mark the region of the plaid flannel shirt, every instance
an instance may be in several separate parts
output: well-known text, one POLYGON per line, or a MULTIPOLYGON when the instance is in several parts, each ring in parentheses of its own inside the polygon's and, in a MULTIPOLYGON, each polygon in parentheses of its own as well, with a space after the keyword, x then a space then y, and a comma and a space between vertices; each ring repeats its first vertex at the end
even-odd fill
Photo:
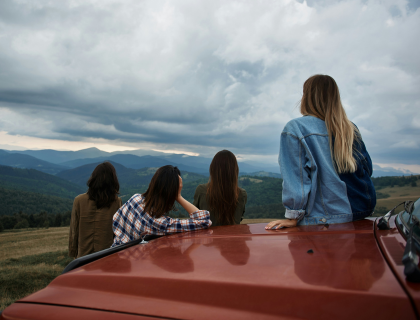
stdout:
POLYGON ((212 224, 209 212, 204 210, 199 210, 190 214, 190 219, 174 219, 167 216, 163 216, 159 218, 155 218, 144 211, 144 197, 140 194, 135 194, 113 215, 113 224, 114 240, 112 247, 140 238, 140 236, 147 234, 166 235, 164 234, 196 230, 208 228, 212 224))

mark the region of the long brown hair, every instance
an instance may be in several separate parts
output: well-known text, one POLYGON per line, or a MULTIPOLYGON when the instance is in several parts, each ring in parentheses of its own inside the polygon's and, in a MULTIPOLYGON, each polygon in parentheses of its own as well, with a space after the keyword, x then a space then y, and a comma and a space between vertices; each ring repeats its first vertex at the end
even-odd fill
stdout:
POLYGON ((119 184, 115 168, 110 162, 105 162, 100 164, 95 168, 87 182, 88 188, 87 192, 89 199, 95 201, 98 209, 105 207, 109 207, 116 199, 119 192, 119 184))
POLYGON ((210 176, 206 196, 207 202, 209 205, 220 225, 225 225, 234 224, 234 215, 238 201, 239 193, 238 181, 239 169, 235 155, 231 152, 227 150, 222 150, 215 155, 210 166, 210 176))
POLYGON ((143 194, 145 205, 144 210, 149 213, 152 217, 158 218, 170 211, 174 208, 174 204, 178 196, 179 184, 179 177, 181 174, 178 168, 170 165, 162 166, 157 170, 152 178, 147 191, 143 194))
POLYGON ((354 142, 360 143, 360 133, 353 123, 348 119, 341 102, 338 86, 333 78, 327 75, 314 75, 305 81, 303 88, 303 96, 301 102, 301 111, 302 115, 311 115, 325 121, 329 137, 330 148, 336 169, 338 173, 355 172, 357 168, 357 164, 353 150, 355 150, 354 142))

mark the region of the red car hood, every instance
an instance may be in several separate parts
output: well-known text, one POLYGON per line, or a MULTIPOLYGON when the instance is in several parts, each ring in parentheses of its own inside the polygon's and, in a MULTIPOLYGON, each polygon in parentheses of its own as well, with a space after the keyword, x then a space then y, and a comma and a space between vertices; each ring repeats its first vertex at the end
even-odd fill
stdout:
POLYGON ((56 278, 47 288, 25 298, 19 302, 50 304, 180 319, 236 318, 241 319, 370 319, 411 319, 415 317, 410 301, 389 268, 380 251, 373 233, 373 221, 364 220, 351 223, 323 226, 305 226, 268 232, 263 224, 217 227, 196 232, 177 234, 156 239, 146 244, 140 244, 84 266, 56 278))

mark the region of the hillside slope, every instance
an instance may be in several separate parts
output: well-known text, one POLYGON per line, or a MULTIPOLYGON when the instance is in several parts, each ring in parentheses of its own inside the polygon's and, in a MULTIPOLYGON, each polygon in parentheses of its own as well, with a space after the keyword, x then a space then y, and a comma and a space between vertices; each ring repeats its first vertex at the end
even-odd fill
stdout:
POLYGON ((0 187, 30 192, 34 192, 54 196, 72 199, 79 194, 86 192, 86 188, 82 187, 60 178, 34 169, 23 169, 0 165, 0 187))
POLYGON ((0 187, 0 215, 11 215, 21 211, 28 214, 34 214, 42 212, 53 213, 60 213, 68 211, 72 209, 73 201, 72 199, 64 198, 37 193, 11 189, 0 187))
MULTIPOLYGON (((263 218, 272 218, 279 219, 284 218, 285 209, 282 203, 282 179, 267 177, 245 176, 239 177, 239 187, 244 188, 247 193, 247 203, 244 218, 252 219, 263 218)), ((182 194, 183 194, 184 198, 192 202, 194 199, 195 188, 200 184, 207 183, 209 178, 205 178, 195 181, 184 183, 182 194)), ((186 214, 182 209, 181 211, 184 215, 186 214)))
POLYGON ((46 161, 41 160, 29 155, 14 153, 10 153, 0 149, 0 165, 9 166, 19 168, 35 169, 42 172, 51 174, 55 174, 63 170, 69 169, 68 167, 51 163, 46 161))
MULTIPOLYGON (((141 193, 147 190, 147 188, 153 176, 157 169, 156 167, 139 169, 135 169, 127 168, 121 164, 110 161, 112 163, 116 170, 120 186, 120 196, 124 202, 129 199, 134 193, 141 193)), ((99 163, 92 163, 75 168, 61 172, 56 176, 81 186, 86 186, 86 183, 94 169, 99 163)), ((204 178, 207 182, 207 178, 199 174, 189 172, 181 171, 182 176, 184 183, 199 180, 204 178)))

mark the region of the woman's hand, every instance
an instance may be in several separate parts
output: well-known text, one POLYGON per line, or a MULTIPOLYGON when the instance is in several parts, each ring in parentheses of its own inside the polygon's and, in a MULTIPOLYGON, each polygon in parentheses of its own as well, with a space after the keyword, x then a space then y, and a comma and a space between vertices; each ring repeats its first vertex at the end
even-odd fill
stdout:
POLYGON ((280 220, 273 221, 269 223, 268 223, 265 229, 269 230, 270 229, 279 229, 283 227, 286 228, 291 227, 295 227, 297 224, 297 220, 295 219, 282 219, 280 220))
POLYGON ((183 184, 181 176, 179 176, 179 184, 178 195, 176 200, 179 202, 181 198, 182 198, 181 193, 183 186, 183 184))
POLYGON ((179 184, 178 195, 176 201, 190 214, 191 214, 199 210, 199 209, 189 202, 182 197, 181 193, 183 186, 182 179, 179 175, 179 184))

